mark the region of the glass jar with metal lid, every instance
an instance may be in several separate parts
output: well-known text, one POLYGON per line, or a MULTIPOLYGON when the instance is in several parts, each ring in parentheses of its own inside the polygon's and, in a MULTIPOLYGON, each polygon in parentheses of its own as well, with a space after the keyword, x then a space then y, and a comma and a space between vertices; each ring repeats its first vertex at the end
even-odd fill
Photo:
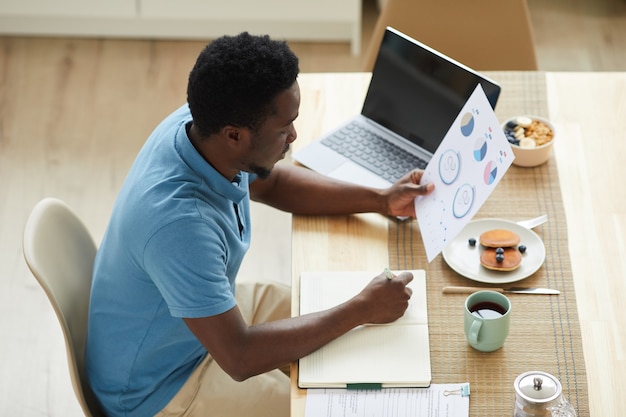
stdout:
POLYGON ((540 371, 530 371, 522 374, 517 377, 514 384, 516 395, 514 417, 576 417, 575 409, 565 399, 562 394, 562 387, 560 381, 555 377, 548 373, 540 371))

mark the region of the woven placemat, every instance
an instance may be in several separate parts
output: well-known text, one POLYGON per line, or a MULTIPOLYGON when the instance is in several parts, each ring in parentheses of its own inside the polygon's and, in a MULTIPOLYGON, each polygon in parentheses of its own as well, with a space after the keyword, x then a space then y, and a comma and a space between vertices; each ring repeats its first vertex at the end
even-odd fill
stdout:
MULTIPOLYGON (((513 416, 515 398, 514 381, 519 374, 533 370, 545 371, 557 377, 563 385, 563 393, 576 409, 579 417, 589 416, 586 373, 568 245, 567 227, 554 156, 546 164, 535 168, 511 167, 487 201, 474 218, 502 218, 520 220, 547 213, 550 221, 534 230, 544 241, 546 248, 546 261, 537 273, 517 283, 524 286, 537 286, 561 289, 561 296, 509 295, 513 305, 511 330, 504 347, 497 352, 483 353, 474 350, 466 342, 463 329, 463 305, 466 295, 443 295, 441 290, 446 285, 490 286, 469 280, 454 272, 439 255, 428 265, 417 221, 405 222, 389 220, 389 246, 390 266, 395 269, 425 269, 427 273, 428 306, 433 383, 450 383, 471 382, 470 415, 485 417, 513 416)), ((502 93, 496 110, 499 120, 522 114, 527 114, 547 117, 545 74, 541 72, 507 73, 492 72, 487 74, 502 85, 502 93)))

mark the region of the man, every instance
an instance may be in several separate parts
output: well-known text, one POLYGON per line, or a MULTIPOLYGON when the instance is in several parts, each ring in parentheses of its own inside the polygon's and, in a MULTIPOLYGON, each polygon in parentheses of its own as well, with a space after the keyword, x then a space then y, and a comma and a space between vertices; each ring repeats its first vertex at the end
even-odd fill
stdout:
POLYGON ((235 285, 235 278, 250 241, 250 198, 293 213, 322 215, 373 212, 394 216, 414 216, 413 198, 432 191, 433 185, 418 185, 422 172, 414 171, 387 190, 369 189, 331 180, 300 167, 275 164, 286 154, 297 135, 293 124, 299 110, 298 60, 285 43, 243 33, 238 36, 218 38, 203 50, 189 76, 188 103, 171 114, 156 128, 137 157, 120 192, 94 266, 86 360, 90 384, 109 416, 289 416, 289 379, 278 369, 308 354, 360 324, 392 322, 404 313, 411 294, 406 285, 413 277, 407 272, 390 281, 381 273, 355 298, 331 310, 289 319, 289 288, 274 284, 235 285))

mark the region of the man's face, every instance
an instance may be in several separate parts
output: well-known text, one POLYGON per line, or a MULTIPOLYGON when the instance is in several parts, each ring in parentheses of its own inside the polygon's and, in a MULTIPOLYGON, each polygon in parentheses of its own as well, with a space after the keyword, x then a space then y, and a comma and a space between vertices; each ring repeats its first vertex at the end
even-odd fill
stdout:
POLYGON ((284 158, 289 149, 289 145, 296 139, 297 133, 293 125, 294 121, 298 115, 300 100, 300 91, 298 83, 295 81, 291 87, 278 95, 274 101, 275 113, 269 116, 252 137, 250 148, 245 163, 247 167, 247 171, 257 174, 260 178, 266 178, 270 173, 275 164, 280 160, 284 158))

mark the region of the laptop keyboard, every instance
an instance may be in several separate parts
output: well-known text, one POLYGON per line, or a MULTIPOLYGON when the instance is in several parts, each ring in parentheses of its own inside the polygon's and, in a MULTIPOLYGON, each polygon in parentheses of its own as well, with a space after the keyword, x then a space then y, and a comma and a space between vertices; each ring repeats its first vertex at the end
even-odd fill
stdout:
POLYGON ((352 122, 332 135, 323 139, 321 143, 385 179, 393 183, 405 174, 415 168, 424 169, 428 165, 426 161, 407 152, 401 148, 385 140, 379 135, 354 122, 352 122))

